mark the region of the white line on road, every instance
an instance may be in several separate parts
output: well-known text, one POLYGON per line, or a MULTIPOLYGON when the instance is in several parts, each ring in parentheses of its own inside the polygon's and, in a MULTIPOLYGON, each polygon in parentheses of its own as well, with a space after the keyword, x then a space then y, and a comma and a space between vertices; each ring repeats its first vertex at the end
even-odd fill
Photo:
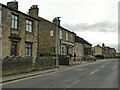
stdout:
POLYGON ((102 68, 106 65, 104 65, 100 68, 102 68))
POLYGON ((98 69, 95 70, 89 74, 91 75, 98 71, 98 69))
POLYGON ((75 82, 75 84, 79 82, 81 80, 79 80, 75 82))
POLYGON ((79 80, 75 82, 74 82, 66 87, 67 88, 69 88, 75 84, 81 81, 79 80))

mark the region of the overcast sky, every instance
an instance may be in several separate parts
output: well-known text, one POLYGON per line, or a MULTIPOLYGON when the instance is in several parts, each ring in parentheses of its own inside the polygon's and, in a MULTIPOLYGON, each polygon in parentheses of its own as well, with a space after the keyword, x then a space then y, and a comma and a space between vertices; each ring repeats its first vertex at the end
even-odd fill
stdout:
MULTIPOLYGON (((44 18, 50 21, 52 21, 54 17, 61 17, 61 25, 66 28, 77 33, 77 35, 83 38, 89 42, 94 45, 105 43, 105 45, 109 46, 114 47, 117 49, 118 45, 118 1, 120 0, 17 0, 19 3, 19 10, 25 13, 27 13, 31 5, 36 4, 38 5, 39 9, 39 16, 44 18)), ((9 1, 12 1, 10 0, 0 0, 0 3, 5 4, 9 1)))

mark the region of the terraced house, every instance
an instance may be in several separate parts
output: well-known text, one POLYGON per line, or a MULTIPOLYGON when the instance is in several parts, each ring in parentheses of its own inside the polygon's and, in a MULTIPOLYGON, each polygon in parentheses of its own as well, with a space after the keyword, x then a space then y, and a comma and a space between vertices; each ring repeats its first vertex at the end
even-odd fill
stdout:
POLYGON ((99 59, 102 58, 102 59, 105 58, 115 58, 116 56, 116 50, 113 48, 106 46, 105 45, 103 42, 102 46, 98 45, 93 47, 94 51, 94 53, 95 57, 99 59))
POLYGON ((75 50, 75 38, 76 34, 73 32, 69 30, 62 27, 60 27, 59 30, 59 41, 60 39, 59 44, 59 60, 60 64, 72 64, 73 59, 71 58, 74 57, 75 53, 76 55, 75 50))
POLYGON ((18 2, 16 1, 10 1, 12 2, 8 2, 7 5, 0 4, 0 61, 2 58, 2 67, 3 73, 1 74, 5 75, 22 72, 27 72, 32 70, 36 63, 36 60, 39 54, 39 27, 40 21, 38 17, 39 9, 37 5, 33 5, 29 10, 28 14, 26 14, 18 10, 18 2))
POLYGON ((56 45, 55 47, 56 41, 55 43, 56 38, 54 37, 56 37, 55 33, 56 29, 55 28, 55 24, 41 17, 39 17, 40 21, 40 29, 39 27, 40 31, 39 33, 40 37, 40 56, 46 56, 55 55, 56 53, 55 54, 55 49, 56 45))
POLYGON ((56 18, 54 18, 52 22, 49 21, 43 18, 39 17, 40 21, 41 21, 40 24, 40 51, 41 49, 40 54, 42 56, 47 56, 45 55, 49 56, 47 55, 52 56, 50 55, 54 56, 56 55, 56 51, 58 54, 60 63, 61 65, 61 60, 69 59, 67 58, 71 53, 71 55, 74 54, 75 37, 76 34, 73 32, 71 32, 71 31, 64 28, 60 25, 60 20, 56 21, 56 18), (58 26, 55 25, 58 23, 58 26), (58 31, 57 33, 57 29, 58 27, 58 31), (56 48, 56 44, 58 44, 57 46, 56 48), (57 34, 57 38, 56 36, 57 34), (57 47, 57 50, 56 49, 57 47))
POLYGON ((26 14, 18 10, 18 2, 16 1, 11 1, 13 2, 8 2, 7 5, 0 4, 0 57, 3 58, 4 58, 8 56, 13 56, 28 57, 32 57, 34 62, 37 56, 38 41, 37 37, 38 38, 39 23, 38 14, 39 9, 38 9, 37 5, 33 5, 29 10, 29 12, 30 13, 26 14))
POLYGON ((95 60, 93 56, 92 48, 92 44, 89 43, 89 42, 82 38, 78 36, 75 37, 75 43, 76 41, 75 45, 76 59, 77 63, 78 62, 82 60, 91 61, 91 60, 95 60))

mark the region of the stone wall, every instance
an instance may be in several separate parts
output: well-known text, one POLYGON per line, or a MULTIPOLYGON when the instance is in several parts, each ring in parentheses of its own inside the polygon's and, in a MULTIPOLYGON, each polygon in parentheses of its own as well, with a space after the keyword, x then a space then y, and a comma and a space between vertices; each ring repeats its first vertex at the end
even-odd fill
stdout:
POLYGON ((46 69, 55 68, 56 66, 56 57, 54 56, 45 56, 45 57, 43 56, 39 57, 36 61, 36 63, 34 67, 33 64, 34 66, 32 58, 28 57, 9 57, 9 56, 5 58, 0 60, 2 63, 2 74, 3 76, 7 75, 11 75, 15 74, 24 73, 37 70, 42 70, 46 69))
POLYGON ((2 75, 9 75, 21 73, 32 71, 33 68, 32 63, 32 58, 26 57, 7 57, 3 59, 2 60, 2 75))
POLYGON ((37 61, 36 66, 36 70, 40 70, 45 69, 55 68, 56 66, 56 57, 54 56, 42 56, 38 58, 37 61))

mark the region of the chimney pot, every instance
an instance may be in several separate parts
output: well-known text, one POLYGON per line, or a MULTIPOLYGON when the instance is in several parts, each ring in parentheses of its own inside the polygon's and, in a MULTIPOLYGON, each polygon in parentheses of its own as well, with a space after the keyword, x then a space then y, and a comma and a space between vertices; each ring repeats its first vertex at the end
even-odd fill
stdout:
POLYGON ((29 10, 29 15, 36 17, 38 17, 39 10, 38 5, 32 5, 30 9, 29 10))
POLYGON ((12 9, 17 10, 18 10, 18 2, 15 0, 14 1, 8 2, 7 1, 7 6, 12 9))

